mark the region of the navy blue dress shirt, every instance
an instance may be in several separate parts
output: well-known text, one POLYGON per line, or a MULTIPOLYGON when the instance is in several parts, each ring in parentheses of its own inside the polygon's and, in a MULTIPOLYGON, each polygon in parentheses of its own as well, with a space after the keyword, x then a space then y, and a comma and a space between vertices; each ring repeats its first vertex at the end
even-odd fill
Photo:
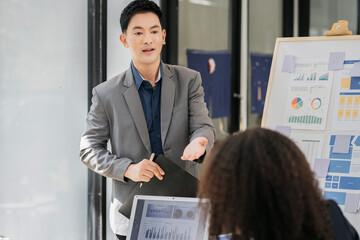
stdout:
POLYGON ((135 68, 132 62, 131 63, 132 70, 135 81, 136 86, 138 90, 142 105, 148 129, 152 152, 155 153, 155 159, 158 155, 163 154, 161 135, 161 119, 160 114, 161 92, 162 66, 160 62, 160 67, 157 82, 156 80, 155 88, 152 87, 151 83, 143 78, 135 68))

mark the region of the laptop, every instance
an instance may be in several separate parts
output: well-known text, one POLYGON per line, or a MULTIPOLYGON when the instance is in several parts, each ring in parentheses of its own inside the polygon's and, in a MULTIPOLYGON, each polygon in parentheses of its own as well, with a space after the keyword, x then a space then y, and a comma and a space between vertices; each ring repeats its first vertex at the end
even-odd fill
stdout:
POLYGON ((136 240, 159 239, 165 240, 170 239, 195 240, 208 240, 208 236, 209 214, 203 214, 203 210, 198 206, 200 201, 205 201, 198 198, 172 197, 154 196, 136 195, 134 198, 130 219, 130 226, 129 233, 126 240, 136 240))

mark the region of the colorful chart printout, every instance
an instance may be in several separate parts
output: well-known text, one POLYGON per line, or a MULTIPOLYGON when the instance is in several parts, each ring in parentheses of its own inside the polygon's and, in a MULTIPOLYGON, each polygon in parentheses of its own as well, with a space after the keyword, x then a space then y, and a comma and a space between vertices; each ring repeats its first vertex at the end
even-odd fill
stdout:
POLYGON ((328 157, 330 160, 328 171, 326 178, 322 179, 320 185, 324 191, 324 199, 332 199, 340 205, 345 205, 346 195, 349 194, 360 194, 360 135, 350 135, 350 145, 347 141, 348 151, 344 153, 339 153, 335 152, 334 147, 336 135, 331 135, 329 141, 327 148, 328 157))
POLYGON ((191 204, 178 206, 179 205, 159 204, 145 204, 143 211, 145 215, 142 220, 142 223, 139 229, 139 236, 135 239, 177 239, 196 240, 196 234, 200 220, 199 221, 200 216, 198 207, 191 204))
POLYGON ((311 102, 311 106, 313 110, 316 110, 320 108, 321 106, 321 99, 319 98, 314 98, 311 102))
POLYGON ((288 97, 288 105, 286 115, 285 113, 284 125, 289 126, 293 129, 300 129, 323 130, 325 129, 327 115, 331 90, 333 71, 327 71, 328 62, 325 60, 316 60, 296 59, 295 70, 290 77, 290 87, 288 97))
POLYGON ((292 102, 292 105, 293 109, 298 109, 302 107, 303 106, 303 102, 301 98, 297 97, 298 98, 294 98, 292 102))
POLYGON ((351 69, 353 68, 355 62, 360 62, 360 60, 353 60, 351 61, 344 61, 344 69, 335 72, 334 78, 335 105, 333 116, 332 126, 333 130, 349 130, 360 131, 360 117, 359 113, 360 107, 360 77, 354 76, 350 76, 351 69))

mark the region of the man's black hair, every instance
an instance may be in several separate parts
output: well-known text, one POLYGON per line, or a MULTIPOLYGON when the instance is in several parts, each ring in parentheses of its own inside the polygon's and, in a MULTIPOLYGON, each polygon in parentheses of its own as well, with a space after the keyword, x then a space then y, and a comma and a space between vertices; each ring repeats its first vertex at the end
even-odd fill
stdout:
POLYGON ((162 12, 160 8, 157 4, 150 0, 137 0, 133 1, 125 7, 121 14, 120 19, 120 23, 121 29, 123 33, 126 33, 128 26, 129 23, 131 19, 135 14, 140 13, 152 12, 158 16, 161 26, 162 28, 162 12))

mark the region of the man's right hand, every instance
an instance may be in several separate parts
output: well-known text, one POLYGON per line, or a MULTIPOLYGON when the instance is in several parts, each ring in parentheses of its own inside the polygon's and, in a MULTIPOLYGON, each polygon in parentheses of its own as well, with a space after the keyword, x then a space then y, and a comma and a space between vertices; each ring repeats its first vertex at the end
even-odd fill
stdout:
POLYGON ((159 180, 163 179, 162 175, 166 174, 165 173, 160 167, 158 164, 147 159, 143 159, 142 161, 136 164, 130 164, 126 171, 124 175, 125 177, 130 179, 133 181, 138 182, 140 181, 145 182, 149 182, 151 178, 155 175, 159 180))

